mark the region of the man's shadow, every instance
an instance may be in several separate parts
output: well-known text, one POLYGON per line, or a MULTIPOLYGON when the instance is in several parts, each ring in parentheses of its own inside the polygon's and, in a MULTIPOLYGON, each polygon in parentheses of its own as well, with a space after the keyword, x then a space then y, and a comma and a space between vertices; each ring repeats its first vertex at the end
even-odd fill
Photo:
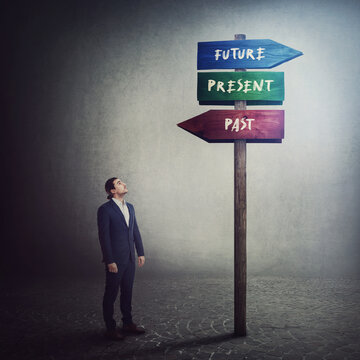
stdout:
POLYGON ((153 341, 152 338, 147 339, 146 334, 140 335, 132 335, 128 336, 122 341, 110 341, 104 337, 104 331, 94 330, 83 331, 73 331, 58 336, 43 334, 39 334, 35 339, 24 338, 18 339, 4 351, 4 355, 9 355, 9 358, 29 358, 33 359, 46 357, 50 359, 66 359, 85 358, 90 359, 105 358, 113 356, 114 358, 119 357, 122 359, 133 358, 134 355, 138 358, 158 359, 164 357, 166 353, 172 353, 173 351, 217 343, 226 342, 234 338, 233 333, 220 334, 213 336, 194 337, 186 339, 168 339, 153 341), (136 341, 138 336, 140 341, 136 341))
POLYGON ((121 349, 114 350, 113 355, 119 355, 123 359, 131 358, 135 355, 137 358, 141 358, 158 359, 165 355, 165 353, 171 353, 177 350, 195 348, 200 346, 213 344, 225 342, 233 340, 237 337, 232 333, 225 333, 212 336, 195 337, 188 339, 182 339, 176 340, 176 339, 160 341, 150 341, 140 348, 136 347, 133 349, 129 349, 129 344, 126 348, 126 352, 121 352, 121 349))

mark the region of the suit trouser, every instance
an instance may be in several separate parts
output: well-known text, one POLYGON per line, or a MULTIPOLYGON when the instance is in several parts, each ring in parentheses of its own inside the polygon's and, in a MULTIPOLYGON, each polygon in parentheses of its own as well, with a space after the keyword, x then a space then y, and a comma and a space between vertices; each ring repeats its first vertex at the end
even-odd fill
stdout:
POLYGON ((108 271, 107 266, 105 267, 106 277, 105 290, 103 300, 103 315, 106 327, 109 330, 114 330, 116 327, 116 322, 113 317, 114 313, 114 306, 120 287, 120 308, 122 315, 122 320, 124 324, 132 323, 132 317, 131 313, 132 307, 131 303, 132 299, 132 293, 135 271, 135 264, 130 258, 127 264, 117 264, 118 269, 118 273, 112 273, 108 271))

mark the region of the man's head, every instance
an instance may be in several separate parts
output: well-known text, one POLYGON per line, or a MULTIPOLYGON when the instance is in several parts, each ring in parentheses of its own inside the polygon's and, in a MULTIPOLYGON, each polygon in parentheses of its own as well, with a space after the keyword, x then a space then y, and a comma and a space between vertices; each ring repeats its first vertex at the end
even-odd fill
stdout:
POLYGON ((105 190, 108 194, 107 198, 110 199, 113 197, 118 198, 122 198, 128 191, 125 183, 120 180, 119 178, 115 177, 108 179, 105 184, 105 190))

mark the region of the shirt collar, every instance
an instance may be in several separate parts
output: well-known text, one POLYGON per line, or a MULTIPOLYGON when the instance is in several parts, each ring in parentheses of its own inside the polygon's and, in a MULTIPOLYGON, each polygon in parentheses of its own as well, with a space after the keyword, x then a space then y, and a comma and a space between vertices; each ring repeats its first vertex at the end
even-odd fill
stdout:
POLYGON ((126 201, 124 199, 124 203, 123 203, 117 199, 116 198, 112 198, 112 199, 117 205, 122 207, 126 205, 126 201))

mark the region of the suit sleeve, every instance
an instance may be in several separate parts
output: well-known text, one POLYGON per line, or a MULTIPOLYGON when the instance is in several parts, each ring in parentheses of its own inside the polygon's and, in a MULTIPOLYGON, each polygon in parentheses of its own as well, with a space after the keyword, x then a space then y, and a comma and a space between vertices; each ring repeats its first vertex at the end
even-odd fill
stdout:
POLYGON ((110 235, 110 219, 108 213, 104 207, 100 207, 98 210, 97 215, 98 229, 99 239, 103 256, 103 260, 105 264, 109 264, 114 262, 112 251, 110 235))
POLYGON ((135 214, 135 210, 134 213, 134 240, 137 253, 138 256, 144 256, 144 250, 142 240, 139 229, 137 223, 135 214))

